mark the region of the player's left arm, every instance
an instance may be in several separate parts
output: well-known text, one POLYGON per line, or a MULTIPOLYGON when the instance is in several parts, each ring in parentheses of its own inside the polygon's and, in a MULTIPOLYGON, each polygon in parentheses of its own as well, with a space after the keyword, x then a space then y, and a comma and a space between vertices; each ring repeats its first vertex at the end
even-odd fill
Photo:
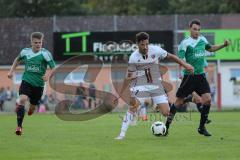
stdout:
POLYGON ((44 76, 42 77, 44 81, 47 81, 49 77, 52 73, 52 72, 56 65, 52 57, 51 53, 47 51, 45 55, 44 56, 45 59, 49 67, 50 67, 50 71, 46 72, 44 76))
POLYGON ((42 78, 45 82, 49 80, 48 79, 52 73, 53 69, 54 68, 49 68, 51 69, 47 72, 45 74, 42 78))
POLYGON ((219 50, 230 45, 230 41, 229 40, 225 40, 223 44, 219 45, 206 45, 206 47, 205 47, 207 51, 212 52, 218 51, 219 50))

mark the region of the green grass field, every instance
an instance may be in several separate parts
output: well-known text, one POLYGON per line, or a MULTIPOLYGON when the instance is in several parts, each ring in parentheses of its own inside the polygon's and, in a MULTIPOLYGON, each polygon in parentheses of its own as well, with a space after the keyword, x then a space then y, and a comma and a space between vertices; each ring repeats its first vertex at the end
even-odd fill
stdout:
POLYGON ((139 121, 137 126, 130 127, 126 139, 122 141, 113 140, 119 134, 121 120, 118 113, 109 114, 97 119, 85 122, 68 122, 59 120, 55 115, 44 115, 36 114, 31 117, 26 116, 24 124, 24 134, 21 136, 15 136, 14 131, 16 124, 15 119, 15 115, 0 114, 0 159, 3 160, 46 160, 50 159, 59 160, 117 160, 127 159, 132 160, 134 159, 153 160, 165 159, 170 160, 174 159, 195 160, 200 160, 215 159, 219 160, 240 159, 240 112, 211 112, 210 119, 214 121, 207 126, 213 135, 212 137, 205 137, 198 134, 196 130, 198 125, 199 113, 190 113, 179 114, 173 124, 168 137, 156 137, 151 134, 150 129, 151 121, 144 122, 139 121))

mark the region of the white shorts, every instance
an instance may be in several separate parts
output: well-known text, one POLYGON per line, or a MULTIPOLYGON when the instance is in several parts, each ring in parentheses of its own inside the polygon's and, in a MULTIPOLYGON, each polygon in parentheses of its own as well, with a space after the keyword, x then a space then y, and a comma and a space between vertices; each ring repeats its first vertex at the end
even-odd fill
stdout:
POLYGON ((167 103, 168 105, 168 99, 167 95, 164 94, 164 95, 152 97, 144 98, 140 98, 136 97, 139 101, 141 105, 143 105, 145 101, 146 100, 150 98, 152 98, 154 105, 162 104, 163 103, 167 103))

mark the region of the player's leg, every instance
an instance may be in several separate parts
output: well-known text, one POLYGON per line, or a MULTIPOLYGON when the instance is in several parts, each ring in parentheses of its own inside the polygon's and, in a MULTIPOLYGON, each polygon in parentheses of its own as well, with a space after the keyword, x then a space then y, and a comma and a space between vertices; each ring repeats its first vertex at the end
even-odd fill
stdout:
POLYGON ((205 136, 211 136, 211 135, 207 130, 205 126, 206 121, 207 122, 210 109, 211 103, 211 97, 210 93, 204 93, 206 94, 202 94, 201 98, 202 97, 203 106, 201 114, 200 122, 198 130, 199 133, 204 135, 205 136))
POLYGON ((196 104, 198 110, 201 114, 202 108, 202 103, 201 96, 200 96, 194 91, 192 94, 193 99, 192 97, 192 102, 196 104))
POLYGON ((133 119, 130 124, 132 126, 136 126, 137 124, 137 122, 139 118, 144 121, 147 121, 148 120, 147 113, 147 107, 151 105, 152 104, 152 100, 151 98, 147 98, 144 102, 145 103, 141 103, 140 106, 140 108, 139 106, 136 114, 134 114, 133 119))
POLYGON ((123 120, 122 123, 121 131, 118 137, 117 137, 114 139, 120 140, 124 139, 128 128, 130 124, 131 124, 134 119, 134 116, 136 116, 136 113, 140 104, 139 100, 135 97, 131 97, 130 100, 130 107, 128 111, 127 111, 123 120))
POLYGON ((143 121, 147 121, 148 120, 147 113, 147 108, 148 104, 145 104, 144 102, 144 104, 140 106, 140 110, 139 113, 140 111, 140 116, 139 116, 143 121))
POLYGON ((148 120, 147 113, 147 107, 151 105, 152 103, 152 99, 150 98, 148 99, 146 99, 142 105, 141 103, 139 114, 140 112, 140 116, 143 121, 147 121, 148 120))
MULTIPOLYGON (((161 114, 165 117, 169 116, 170 112, 169 111, 169 106, 168 97, 165 95, 160 95, 162 96, 153 97, 153 103, 156 104, 156 108, 155 108, 158 112, 159 110, 161 114)), ((165 130, 167 131, 163 134, 166 135, 167 135, 168 130, 165 130)))
POLYGON ((176 97, 176 99, 174 103, 170 106, 170 112, 167 118, 166 122, 165 126, 166 124, 167 131, 165 135, 165 137, 168 133, 168 130, 174 118, 177 111, 177 108, 181 108, 179 107, 183 106, 184 102, 184 98, 176 97))
POLYGON ((164 95, 152 97, 154 105, 155 103, 156 105, 156 106, 155 110, 160 111, 161 114, 165 117, 167 117, 169 114, 169 107, 168 98, 164 93, 164 95))
POLYGON ((199 133, 204 135, 205 136, 211 136, 211 135, 207 130, 205 126, 206 120, 207 122, 209 112, 210 110, 211 102, 210 87, 208 82, 204 74, 202 75, 200 75, 198 79, 198 84, 199 84, 197 88, 196 87, 196 92, 200 95, 201 95, 202 102, 203 106, 201 114, 200 122, 198 130, 199 133))
POLYGON ((170 108, 170 112, 168 117, 166 121, 166 125, 167 131, 165 135, 165 137, 168 133, 169 128, 174 118, 177 111, 177 108, 180 108, 184 103, 184 98, 186 97, 193 92, 194 88, 194 77, 190 75, 185 75, 183 79, 179 88, 178 89, 176 94, 176 98, 175 103, 172 104, 170 108))
POLYGON ((34 112, 37 105, 39 105, 39 103, 41 99, 43 93, 43 89, 45 88, 42 87, 32 87, 32 94, 33 95, 29 96, 30 103, 29 106, 28 115, 31 116, 34 112))
POLYGON ((30 103, 29 106, 28 115, 31 116, 34 112, 36 107, 37 106, 30 103))
MULTIPOLYGON (((192 93, 193 97, 192 100, 193 98, 193 103, 195 103, 197 108, 200 113, 202 112, 203 107, 202 103, 202 99, 201 96, 200 96, 195 92, 192 93)), ((207 117, 206 124, 207 124, 211 123, 211 119, 210 121, 207 117)))
POLYGON ((17 119, 17 125, 16 132, 15 130, 16 135, 21 135, 22 133, 22 127, 23 121, 25 114, 25 107, 26 103, 28 100, 28 96, 23 94, 22 94, 19 96, 20 102, 17 108, 16 107, 17 119))
POLYGON ((21 135, 22 133, 22 126, 25 114, 25 107, 26 103, 29 99, 29 95, 31 95, 31 88, 30 84, 24 81, 22 81, 22 82, 19 89, 19 104, 16 109, 17 119, 17 127, 15 132, 17 135, 21 135))
POLYGON ((201 98, 195 91, 193 93, 184 98, 184 103, 192 102, 196 104, 198 110, 201 114, 202 107, 201 98))
POLYGON ((161 114, 165 117, 167 117, 168 116, 170 112, 169 111, 169 103, 160 103, 162 104, 157 104, 156 109, 158 112, 159 110, 161 114))

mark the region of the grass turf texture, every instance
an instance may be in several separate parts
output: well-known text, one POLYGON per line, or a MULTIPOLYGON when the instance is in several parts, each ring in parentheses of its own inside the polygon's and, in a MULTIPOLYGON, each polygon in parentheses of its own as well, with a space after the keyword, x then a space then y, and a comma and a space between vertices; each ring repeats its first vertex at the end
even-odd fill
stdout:
POLYGON ((156 137, 151 134, 150 127, 153 120, 145 122, 139 121, 137 126, 130 127, 125 140, 121 141, 114 140, 120 131, 121 121, 118 114, 115 113, 106 115, 100 118, 85 122, 68 122, 59 120, 55 115, 44 115, 36 114, 30 117, 26 116, 24 123, 24 132, 22 136, 15 136, 14 131, 16 126, 15 115, 8 115, 4 114, 0 115, 0 159, 16 160, 28 160, 32 159, 37 160, 45 160, 49 159, 58 160, 80 160, 119 160, 126 159, 137 160, 142 159, 147 160, 154 159, 170 159, 199 160, 216 159, 220 160, 231 159, 240 159, 240 123, 239 118, 240 112, 211 112, 210 119, 214 121, 206 127, 214 135, 211 137, 205 137, 197 133, 197 128, 199 121, 199 113, 178 113, 178 119, 174 121, 168 137, 156 137))

